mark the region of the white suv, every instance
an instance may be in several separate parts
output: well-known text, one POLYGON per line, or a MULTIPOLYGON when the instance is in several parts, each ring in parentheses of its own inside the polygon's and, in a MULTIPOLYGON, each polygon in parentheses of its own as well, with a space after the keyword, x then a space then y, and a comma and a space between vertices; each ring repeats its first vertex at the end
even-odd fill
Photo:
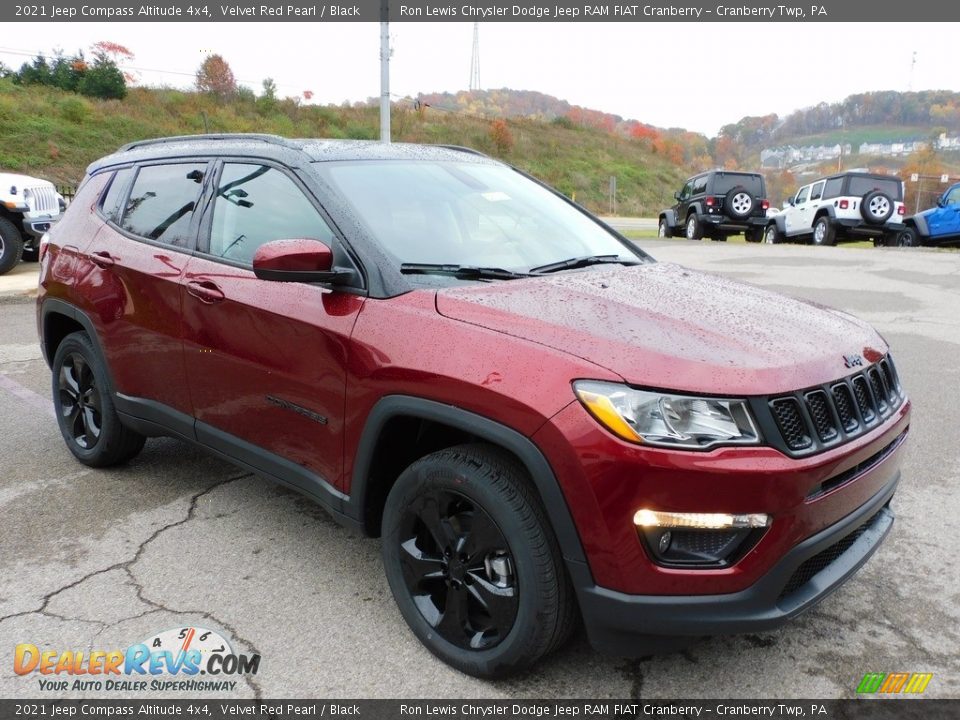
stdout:
POLYGON ((0 172, 0 275, 10 271, 19 263, 22 256, 28 259, 35 259, 41 238, 60 217, 66 203, 53 184, 48 181, 24 175, 0 172))
POLYGON ((875 246, 882 244, 888 239, 897 235, 904 227, 903 183, 898 177, 851 171, 823 178, 802 187, 786 203, 783 211, 770 219, 764 233, 764 242, 775 243, 787 240, 809 240, 816 245, 833 245, 839 240, 865 238, 873 238, 875 246))

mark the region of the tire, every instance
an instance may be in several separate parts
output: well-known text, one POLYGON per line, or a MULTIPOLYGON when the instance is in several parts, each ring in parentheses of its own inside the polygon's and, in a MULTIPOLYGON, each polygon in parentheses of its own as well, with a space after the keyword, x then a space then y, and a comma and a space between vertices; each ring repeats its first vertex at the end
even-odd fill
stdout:
POLYGON ((776 224, 772 223, 765 228, 763 232, 762 239, 763 243, 768 244, 779 244, 784 241, 784 237, 780 232, 776 224))
POLYGON ((751 227, 746 229, 744 232, 745 241, 752 243, 760 243, 764 236, 764 229, 759 227, 755 228, 751 227))
POLYGON ((754 209, 754 201, 747 190, 741 186, 737 186, 728 191, 724 200, 724 210, 728 216, 738 219, 742 219, 748 217, 754 209))
POLYGON ((727 242, 729 236, 724 233, 717 233, 710 238, 713 240, 719 242, 727 242))
POLYGON ((836 241, 836 231, 827 215, 822 215, 815 221, 813 228, 812 241, 813 245, 830 246, 835 245, 836 241))
POLYGON ((861 215, 867 223, 877 225, 883 224, 892 215, 894 208, 894 204, 891 198, 884 193, 875 190, 864 195, 861 201, 860 208, 861 215))
POLYGON ((19 230, 14 223, 5 218, 0 217, 0 275, 7 273, 19 264, 23 251, 23 241, 19 230))
POLYGON ((673 235, 672 229, 664 217, 659 221, 658 230, 658 238, 671 238, 673 235))
POLYGON ((442 450, 416 461, 402 473, 390 491, 384 509, 382 554, 386 575, 398 607, 411 630, 433 655, 466 674, 484 678, 500 677, 525 669, 568 639, 575 621, 575 601, 558 546, 539 502, 528 483, 526 473, 512 456, 492 446, 472 443, 442 450))
POLYGON ((109 389, 106 373, 88 335, 84 332, 76 332, 65 337, 56 350, 52 366, 52 386, 54 405, 60 430, 69 449, 79 461, 92 467, 106 467, 124 463, 136 456, 144 446, 145 437, 124 426, 117 415, 109 389))
POLYGON ((917 247, 920 245, 919 236, 915 228, 908 226, 894 236, 889 244, 899 247, 917 247))
POLYGON ((703 237, 703 228, 695 213, 691 213, 688 217, 685 226, 685 235, 688 240, 701 240, 703 237))

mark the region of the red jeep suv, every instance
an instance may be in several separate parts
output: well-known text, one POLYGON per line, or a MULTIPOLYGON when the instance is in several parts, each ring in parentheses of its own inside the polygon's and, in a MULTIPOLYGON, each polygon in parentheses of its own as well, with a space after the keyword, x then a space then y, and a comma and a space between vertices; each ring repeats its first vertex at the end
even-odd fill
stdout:
POLYGON ((178 437, 313 498, 341 522, 381 539, 386 576, 405 621, 431 652, 465 673, 491 678, 524 668, 562 643, 580 617, 595 648, 628 656, 649 650, 649 636, 689 636, 770 629, 819 602, 864 564, 888 532, 910 407, 884 340, 865 323, 842 313, 654 260, 564 196, 513 168, 465 148, 279 138, 259 135, 208 135, 136 142, 91 165, 75 200, 43 243, 37 317, 62 436, 78 460, 96 468, 130 461, 153 436, 178 437))

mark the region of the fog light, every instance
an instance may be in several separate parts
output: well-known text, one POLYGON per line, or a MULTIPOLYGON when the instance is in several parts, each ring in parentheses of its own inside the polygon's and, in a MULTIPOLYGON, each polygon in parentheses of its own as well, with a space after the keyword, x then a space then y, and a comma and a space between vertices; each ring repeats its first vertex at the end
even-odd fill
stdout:
POLYGON ((668 531, 661 534, 658 545, 659 552, 662 554, 666 553, 669 548, 672 537, 672 533, 668 531))
POLYGON ((668 567, 702 568, 706 569, 725 567, 734 563, 754 546, 770 523, 770 517, 764 514, 690 513, 667 512, 642 509, 635 513, 634 522, 651 558, 658 564, 668 567))
POLYGON ((696 529, 720 529, 763 528, 770 524, 769 516, 761 513, 743 514, 711 513, 684 513, 657 511, 646 509, 639 509, 634 516, 634 524, 641 528, 660 527, 696 529))

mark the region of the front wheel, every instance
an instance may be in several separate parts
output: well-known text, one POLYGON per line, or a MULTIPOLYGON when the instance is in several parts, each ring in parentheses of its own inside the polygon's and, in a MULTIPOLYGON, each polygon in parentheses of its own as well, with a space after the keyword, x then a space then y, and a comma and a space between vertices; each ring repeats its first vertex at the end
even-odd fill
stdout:
POLYGON ((665 219, 660 219, 658 227, 658 238, 671 238, 673 233, 670 226, 665 219))
POLYGON ((888 244, 900 247, 916 247, 920 244, 916 229, 912 227, 906 227, 896 235, 893 238, 888 244))
POLYGON ((76 332, 67 336, 57 348, 52 365, 52 387, 55 411, 61 433, 69 449, 82 463, 94 467, 104 467, 123 463, 138 455, 145 442, 145 437, 122 425, 117 414, 108 388, 107 377, 89 337, 85 332, 76 332))
POLYGON ((816 220, 813 228, 812 241, 814 245, 829 246, 835 245, 836 241, 835 229, 827 216, 822 216, 816 220))
POLYGON ((19 229, 10 221, 0 216, 0 275, 7 273, 15 267, 20 262, 23 251, 23 241, 19 229))
POLYGON ((763 232, 763 242, 766 244, 778 244, 783 242, 783 237, 775 224, 768 225, 763 232))
POLYGON ((401 474, 388 495, 384 512, 382 554, 386 575, 398 607, 411 630, 434 655, 464 673, 485 678, 499 677, 524 669, 567 639, 574 621, 574 599, 556 541, 522 467, 510 455, 491 446, 472 444, 445 449, 417 460, 401 474))

